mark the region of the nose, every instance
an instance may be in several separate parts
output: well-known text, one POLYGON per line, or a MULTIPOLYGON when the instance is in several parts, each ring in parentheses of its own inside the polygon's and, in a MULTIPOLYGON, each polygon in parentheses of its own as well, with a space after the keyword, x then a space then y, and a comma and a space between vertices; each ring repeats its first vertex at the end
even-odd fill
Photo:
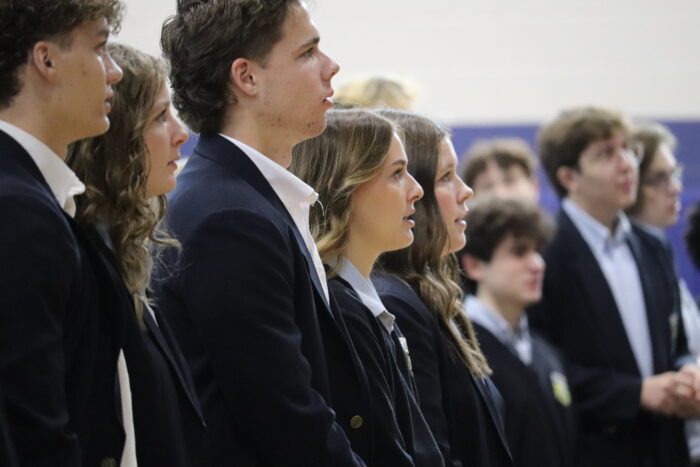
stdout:
POLYGON ((113 59, 109 53, 106 53, 106 58, 105 63, 107 82, 110 85, 115 83, 121 80, 123 76, 123 71, 119 66, 113 59))
POLYGON ((324 79, 329 80, 329 81, 339 72, 340 68, 339 64, 334 60, 330 57, 324 53, 323 54, 327 61, 326 72, 324 79))
POLYGON ((680 194, 683 188, 683 185, 681 180, 677 177, 671 177, 671 182, 669 186, 672 194, 676 195, 680 194))
POLYGON ((474 192, 471 187, 469 187, 460 177, 456 177, 460 186, 460 189, 458 193, 458 203, 462 204, 474 196, 474 192))
POLYGON ((545 262, 540 253, 536 251, 532 251, 529 258, 529 264, 532 269, 537 272, 543 272, 545 269, 545 262))
POLYGON ((175 118, 174 121, 175 126, 175 130, 173 136, 173 142, 174 146, 179 147, 183 145, 189 138, 189 133, 186 127, 182 123, 179 119, 175 118))
POLYGON ((424 192, 422 187, 415 179, 411 174, 408 174, 410 182, 412 186, 409 190, 409 199, 412 203, 417 201, 424 196, 424 192))

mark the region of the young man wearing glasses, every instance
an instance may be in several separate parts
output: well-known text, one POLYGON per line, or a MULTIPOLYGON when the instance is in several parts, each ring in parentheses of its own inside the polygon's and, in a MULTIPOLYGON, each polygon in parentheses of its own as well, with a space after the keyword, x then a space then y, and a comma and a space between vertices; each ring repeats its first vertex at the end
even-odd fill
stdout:
POLYGON ((580 438, 578 458, 581 466, 686 466, 689 462, 681 418, 700 412, 700 374, 688 354, 684 331, 676 307, 676 289, 670 285, 667 265, 652 246, 656 240, 645 232, 633 228, 623 210, 634 204, 637 193, 639 156, 630 143, 630 128, 623 116, 611 110, 587 107, 565 111, 541 129, 539 140, 540 157, 549 179, 562 200, 557 233, 545 254, 546 268, 543 290, 543 300, 530 310, 531 323, 560 348, 569 364, 569 381, 578 418, 580 438))

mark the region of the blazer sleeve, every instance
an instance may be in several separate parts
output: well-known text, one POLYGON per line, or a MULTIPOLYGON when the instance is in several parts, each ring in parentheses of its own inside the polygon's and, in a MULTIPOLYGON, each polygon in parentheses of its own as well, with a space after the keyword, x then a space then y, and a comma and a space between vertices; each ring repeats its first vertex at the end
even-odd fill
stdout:
POLYGON ((407 342, 415 380, 418 391, 418 402, 447 466, 456 467, 462 467, 461 460, 452 457, 450 448, 448 424, 444 411, 443 391, 439 356, 441 352, 440 347, 441 334, 435 322, 426 314, 431 312, 424 308, 420 310, 402 298, 394 294, 387 294, 380 297, 388 311, 395 315, 401 330, 407 342))
POLYGON ((76 466, 80 464, 80 453, 76 435, 71 431, 66 396, 66 363, 64 354, 63 329, 65 321, 70 318, 71 302, 71 289, 81 285, 74 283, 79 269, 79 252, 66 220, 47 204, 28 197, 0 197, 0 206, 4 219, 0 226, 0 371, 8 418, 8 427, 22 465, 42 466, 49 465, 76 466))
POLYGON ((334 413, 311 386, 312 376, 309 363, 302 353, 302 333, 294 319, 296 314, 294 270, 290 254, 290 239, 271 221, 260 214, 246 209, 228 209, 212 214, 193 232, 183 248, 184 253, 181 280, 186 287, 183 297, 206 348, 229 415, 245 439, 268 465, 309 466, 354 466, 363 464, 351 450, 349 442, 342 429, 335 421, 334 413), (296 433, 292 441, 283 434, 296 433))

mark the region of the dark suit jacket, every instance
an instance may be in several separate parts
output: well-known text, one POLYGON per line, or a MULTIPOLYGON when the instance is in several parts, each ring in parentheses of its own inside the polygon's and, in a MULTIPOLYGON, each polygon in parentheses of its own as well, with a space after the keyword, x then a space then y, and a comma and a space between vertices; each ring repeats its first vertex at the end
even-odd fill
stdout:
POLYGON ((337 301, 338 306, 368 377, 372 396, 372 449, 371 458, 364 460, 368 466, 412 466, 437 467, 444 465, 442 455, 414 397, 412 382, 401 371, 400 363, 404 363, 403 368, 407 369, 405 356, 395 330, 390 334, 381 323, 363 303, 350 284, 338 276, 329 281, 329 287, 337 301))
POLYGON ((552 377, 553 372, 556 382, 559 376, 565 377, 565 370, 555 350, 541 338, 532 333, 532 363, 526 366, 514 353, 486 328, 474 323, 481 347, 493 371, 492 379, 504 399, 505 405, 505 431, 515 464, 519 467, 572 467, 574 463, 574 454, 575 438, 573 413, 565 398, 560 401, 555 395, 552 377))
POLYGON ((375 274, 372 280, 387 310, 396 316, 396 320, 407 340, 421 408, 448 465, 467 467, 513 466, 503 427, 502 399, 489 379, 479 380, 474 378, 464 364, 453 356, 448 348, 451 338, 448 330, 443 330, 436 316, 430 312, 411 287, 397 278, 384 274, 375 274))
MULTIPOLYGON (((579 421, 580 443, 578 458, 581 465, 612 466, 682 466, 688 463, 682 421, 645 412, 640 405, 641 377, 610 288, 591 250, 566 213, 561 210, 558 221, 558 230, 545 255, 547 267, 543 289, 543 300, 529 311, 532 327, 539 330, 561 350, 568 366, 568 377, 579 421)), ((687 354, 684 344, 681 319, 674 307, 674 291, 669 289, 665 269, 648 245, 653 239, 635 230, 627 240, 638 266, 645 301, 653 354, 654 373, 674 370, 687 354)))
POLYGON ((119 280, 116 285, 121 293, 124 305, 128 314, 123 349, 129 375, 135 436, 136 453, 139 466, 202 467, 210 465, 209 454, 210 447, 208 442, 205 423, 188 369, 178 345, 172 335, 166 320, 161 317, 157 324, 147 309, 143 309, 143 324, 137 320, 133 306, 133 300, 119 274, 116 260, 111 249, 105 243, 96 230, 88 226, 86 230, 119 280))
POLYGON ((264 466, 354 466, 363 464, 350 447, 363 457, 369 452, 370 428, 362 421, 370 415, 367 381, 341 317, 328 306, 310 256, 300 234, 284 205, 252 161, 236 146, 219 135, 202 135, 172 195, 167 223, 182 245, 182 255, 177 262, 170 256, 164 279, 154 281, 156 302, 171 326, 189 364, 209 429, 216 465, 264 466), (337 400, 346 401, 336 414, 331 408, 337 400))
POLYGON ((125 316, 107 266, 83 231, 60 207, 33 160, 14 139, 0 131, 0 211, 4 214, 0 226, 0 375, 9 429, 20 465, 33 466, 98 466, 105 458, 119 462, 124 440, 116 381, 116 364, 123 333, 125 316))

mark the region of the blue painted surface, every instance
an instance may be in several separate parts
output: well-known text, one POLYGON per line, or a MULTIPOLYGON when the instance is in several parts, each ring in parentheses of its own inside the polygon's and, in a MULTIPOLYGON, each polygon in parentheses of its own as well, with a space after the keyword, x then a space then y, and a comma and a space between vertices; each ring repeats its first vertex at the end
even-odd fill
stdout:
MULTIPOLYGON (((660 121, 668 126, 678 140, 677 158, 685 166, 684 179, 684 189, 682 195, 682 210, 679 223, 670 229, 668 235, 675 252, 680 272, 685 279, 694 297, 700 295, 700 271, 694 268, 688 256, 683 238, 683 234, 687 226, 687 216, 688 210, 692 205, 700 200, 700 145, 700 121, 660 121)), ((510 125, 508 126, 480 126, 458 127, 452 128, 454 145, 457 153, 461 157, 467 149, 475 140, 498 137, 518 137, 524 139, 534 148, 538 125, 510 125)), ((539 170, 541 193, 541 204, 552 213, 556 213, 559 203, 542 170, 539 170)), ((182 152, 183 156, 188 156, 192 151, 197 139, 197 135, 191 135, 190 139, 183 147, 182 152)))

